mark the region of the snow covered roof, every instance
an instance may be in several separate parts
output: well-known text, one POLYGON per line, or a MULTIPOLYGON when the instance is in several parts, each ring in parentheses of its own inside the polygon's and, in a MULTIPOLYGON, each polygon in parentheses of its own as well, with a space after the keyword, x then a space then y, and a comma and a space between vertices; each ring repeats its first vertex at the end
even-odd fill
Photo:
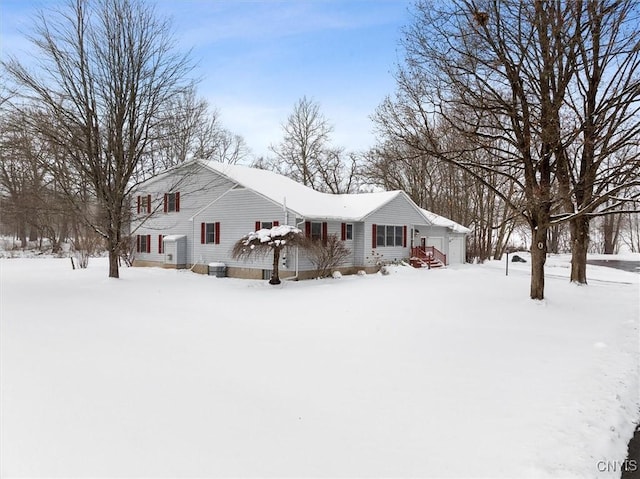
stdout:
POLYGON ((181 240, 182 238, 186 238, 186 235, 166 235, 163 237, 163 241, 166 242, 173 242, 181 240))
POLYGON ((225 164, 212 161, 201 161, 204 166, 225 176, 237 184, 251 189, 277 203, 282 204, 286 201, 286 206, 305 218, 321 218, 358 221, 400 195, 406 195, 401 191, 395 191, 353 194, 333 194, 318 192, 291 179, 279 174, 270 171, 238 165, 225 164))
POLYGON ((431 212, 427 210, 420 208, 420 211, 422 214, 432 225, 437 226, 446 227, 457 233, 470 233, 471 230, 449 219, 431 212))
POLYGON ((239 165, 226 164, 213 161, 199 161, 202 165, 225 176, 239 185, 253 190, 279 204, 286 202, 286 206, 304 218, 316 218, 359 221, 398 196, 405 196, 407 201, 416 208, 429 224, 446 227, 457 233, 470 233, 469 229, 451 220, 416 206, 405 192, 399 190, 370 193, 346 194, 332 194, 319 192, 301 184, 289 178, 271 171, 239 165))

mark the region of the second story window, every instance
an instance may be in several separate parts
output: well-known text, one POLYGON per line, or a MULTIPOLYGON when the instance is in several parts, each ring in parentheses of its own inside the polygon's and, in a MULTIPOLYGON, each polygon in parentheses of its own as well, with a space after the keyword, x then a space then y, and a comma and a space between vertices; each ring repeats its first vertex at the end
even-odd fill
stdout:
POLYGON ((137 198, 137 214, 151 214, 151 195, 138 195, 137 198))
POLYGON ((180 212, 180 192, 175 192, 173 193, 165 193, 164 198, 164 213, 171 212, 180 212))

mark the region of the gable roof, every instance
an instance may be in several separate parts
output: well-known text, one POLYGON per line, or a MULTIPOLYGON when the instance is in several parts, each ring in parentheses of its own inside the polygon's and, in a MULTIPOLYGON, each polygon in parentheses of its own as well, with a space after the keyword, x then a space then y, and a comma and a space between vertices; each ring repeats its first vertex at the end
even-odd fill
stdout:
POLYGON ((322 193, 275 172, 246 166, 229 164, 212 161, 199 160, 195 162, 208 169, 224 176, 241 187, 248 188, 263 196, 277 204, 282 205, 293 211, 302 217, 309 219, 316 218, 355 221, 361 221, 366 217, 394 199, 401 196, 425 219, 425 224, 445 227, 456 233, 470 234, 471 230, 449 219, 418 207, 404 191, 398 190, 371 193, 341 194, 322 193))
POLYGON ((286 207, 294 211, 304 218, 317 218, 358 221, 370 214, 398 196, 407 194, 399 190, 373 193, 345 194, 332 194, 319 192, 282 175, 270 171, 238 165, 226 164, 213 161, 201 161, 200 163, 207 168, 225 176, 238 185, 251 189, 265 197, 279 204, 286 203, 286 207))

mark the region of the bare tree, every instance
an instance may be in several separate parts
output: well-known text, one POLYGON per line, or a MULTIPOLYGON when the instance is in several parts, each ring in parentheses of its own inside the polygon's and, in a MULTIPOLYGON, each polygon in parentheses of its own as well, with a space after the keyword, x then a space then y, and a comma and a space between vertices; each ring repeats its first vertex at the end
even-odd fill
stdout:
POLYGON ((193 85, 166 101, 166 105, 162 110, 160 118, 151 131, 152 138, 142 166, 140 170, 144 175, 148 176, 190 160, 211 160, 235 164, 247 158, 249 150, 243 138, 224 128, 220 119, 220 113, 211 107, 205 99, 198 97, 193 85))
POLYGON ((630 251, 635 253, 640 252, 640 214, 636 213, 628 213, 624 215, 624 223, 621 234, 621 239, 623 243, 630 251))
POLYGON ((544 271, 549 230, 554 224, 573 220, 587 222, 590 214, 607 214, 597 206, 622 191, 622 187, 604 188, 595 203, 589 192, 598 177, 623 178, 627 187, 637 183, 637 163, 625 161, 609 172, 592 162, 593 156, 610 157, 613 143, 625 147, 636 138, 638 73, 637 62, 637 4, 631 1, 591 0, 572 2, 541 0, 534 2, 454 0, 448 2, 418 1, 414 22, 407 30, 404 45, 407 53, 406 64, 398 73, 398 95, 380 106, 376 118, 387 140, 406 145, 461 168, 493 190, 518 215, 528 223, 530 230, 532 261, 531 298, 544 298, 544 271), (621 23, 620 32, 635 33, 629 42, 624 42, 624 35, 610 43, 598 45, 599 23, 606 13, 621 23), (608 76, 597 64, 596 58, 605 59, 604 64, 614 69, 623 64, 623 71, 608 85, 597 82, 608 76), (494 175, 509 179, 516 187, 516 202, 495 186, 494 175), (444 128, 465 139, 462 143, 443 142, 439 133, 444 128), (500 161, 488 165, 476 151, 483 151, 500 161), (611 107, 607 110, 598 98, 611 98, 611 107), (573 161, 570 156, 572 150, 587 161, 573 161), (632 58, 625 62, 624 51, 632 58), (607 131, 613 134, 605 140, 607 131))
POLYGON ((353 192, 357 187, 358 169, 358 156, 353 153, 345 153, 344 149, 332 147, 330 143, 330 134, 334 129, 320 111, 320 105, 305 96, 294 105, 294 110, 283 125, 284 137, 281 143, 269 146, 275 157, 261 158, 255 162, 253 166, 278 172, 316 190, 336 194, 353 192))
POLYGON ((283 141, 278 145, 271 145, 270 150, 276 155, 277 167, 281 169, 280 173, 286 173, 295 180, 305 185, 313 188, 315 186, 316 168, 319 158, 323 155, 333 128, 325 117, 321 114, 319 104, 309 99, 305 96, 295 104, 293 112, 282 126, 284 133, 283 141))
POLYGON ((234 259, 246 259, 254 257, 263 257, 270 253, 273 253, 273 262, 272 275, 269 281, 270 284, 276 285, 281 283, 279 275, 280 252, 286 248, 299 246, 303 248, 306 244, 306 239, 302 231, 295 227, 287 225, 282 225, 267 229, 263 229, 247 234, 235 243, 231 253, 234 259))
POLYGON ((34 31, 30 39, 38 51, 38 68, 32 72, 15 58, 2 63, 10 80, 16 83, 19 94, 44 116, 52 120, 48 123, 32 122, 31 127, 60 151, 51 167, 55 179, 78 213, 82 215, 83 207, 76 199, 70 184, 86 182, 100 214, 84 217, 93 230, 106 240, 109 257, 109 277, 119 277, 118 257, 123 239, 123 227, 129 208, 128 196, 134 187, 133 176, 144 157, 152 137, 152 129, 173 97, 188 84, 186 76, 191 69, 188 57, 175 51, 170 22, 158 17, 153 8, 141 0, 69 0, 61 9, 40 11, 34 22, 34 31))
POLYGON ((575 72, 566 102, 569 122, 562 127, 566 143, 571 144, 558 152, 558 174, 567 212, 559 218, 570 222, 572 249, 571 282, 587 283, 586 263, 589 240, 590 221, 593 217, 618 213, 629 206, 624 204, 638 199, 637 191, 629 187, 640 184, 640 150, 637 143, 640 133, 640 43, 640 4, 635 0, 582 0, 574 4, 574 17, 580 31, 575 53, 570 59, 574 64, 575 72))
POLYGON ((43 218, 51 218, 55 202, 50 201, 51 197, 46 197, 48 179, 44 159, 48 155, 47 146, 30 130, 25 114, 10 108, 2 108, 2 116, 0 122, 0 190, 5 197, 7 206, 4 210, 4 219, 10 219, 23 248, 27 246, 28 240, 36 241, 44 225, 43 218))

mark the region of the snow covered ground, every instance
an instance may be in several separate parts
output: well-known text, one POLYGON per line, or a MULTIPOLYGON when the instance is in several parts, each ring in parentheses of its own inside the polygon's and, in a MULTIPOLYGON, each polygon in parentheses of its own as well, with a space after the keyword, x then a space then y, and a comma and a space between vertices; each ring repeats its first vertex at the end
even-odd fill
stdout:
POLYGON ((88 269, 71 271, 69 259, 1 259, 1 272, 1 476, 62 477, 376 476, 463 477, 620 477, 611 463, 624 460, 640 407, 639 360, 640 274, 589 266, 589 286, 569 285, 567 256, 549 259, 545 302, 528 300, 529 264, 510 263, 509 277, 504 274, 504 262, 428 271, 394 266, 390 275, 353 276, 270 286, 266 282, 212 277, 155 268, 122 268, 120 280, 108 279, 105 259, 93 259, 88 269))

